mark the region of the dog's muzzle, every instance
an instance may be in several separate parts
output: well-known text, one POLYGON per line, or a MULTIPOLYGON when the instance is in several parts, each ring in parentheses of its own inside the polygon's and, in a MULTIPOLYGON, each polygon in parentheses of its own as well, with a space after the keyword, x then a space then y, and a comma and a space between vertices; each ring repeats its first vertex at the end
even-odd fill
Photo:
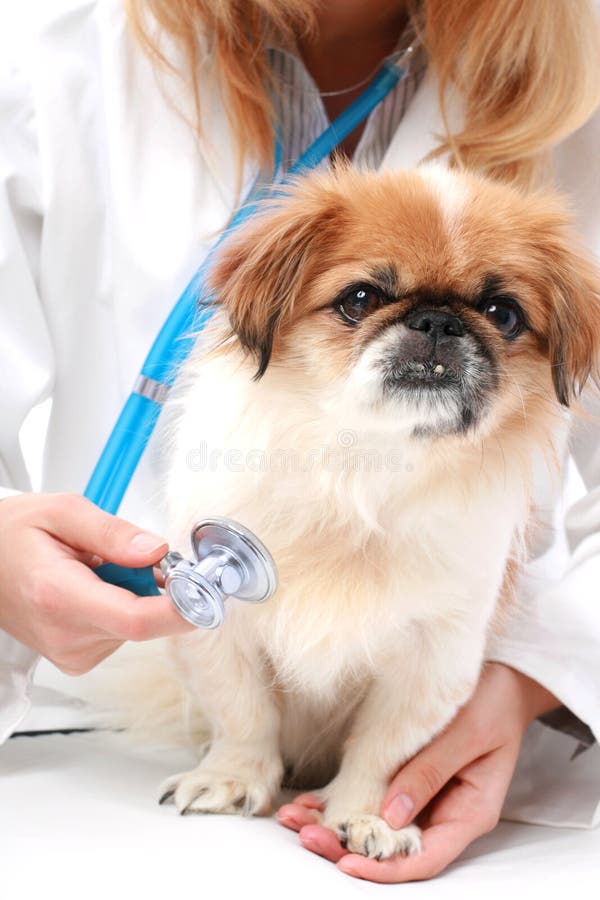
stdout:
POLYGON ((477 423, 490 402, 498 381, 496 365, 491 351, 463 320, 450 309, 442 307, 418 307, 388 327, 381 338, 383 344, 378 366, 382 380, 382 390, 385 398, 404 401, 414 411, 418 409, 422 412, 422 425, 418 429, 420 433, 444 433, 465 431, 477 423))

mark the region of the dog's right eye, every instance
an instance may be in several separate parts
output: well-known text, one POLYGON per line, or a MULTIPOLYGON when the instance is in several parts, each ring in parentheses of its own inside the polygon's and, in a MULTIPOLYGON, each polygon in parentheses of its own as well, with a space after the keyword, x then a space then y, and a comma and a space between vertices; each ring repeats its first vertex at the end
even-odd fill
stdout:
POLYGON ((352 324, 358 324, 363 319, 382 306, 384 302, 383 296, 371 285, 364 284, 355 286, 345 291, 343 295, 336 300, 335 307, 346 321, 352 324))

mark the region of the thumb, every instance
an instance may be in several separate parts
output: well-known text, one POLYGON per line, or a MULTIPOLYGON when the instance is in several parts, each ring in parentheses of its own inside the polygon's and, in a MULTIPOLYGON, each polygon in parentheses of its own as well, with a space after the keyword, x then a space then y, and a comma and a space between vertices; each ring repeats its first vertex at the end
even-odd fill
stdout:
POLYGON ((465 745, 464 738, 459 743, 453 731, 448 731, 437 737, 399 770, 390 784, 382 805, 381 815, 393 829, 399 829, 409 824, 442 789, 470 760, 472 756, 465 745))
POLYGON ((168 542, 162 537, 143 530, 131 523, 101 510, 94 504, 82 496, 74 494, 52 495, 52 500, 45 509, 40 524, 42 528, 74 549, 87 552, 119 565, 138 567, 149 565, 163 557, 168 548, 168 542))

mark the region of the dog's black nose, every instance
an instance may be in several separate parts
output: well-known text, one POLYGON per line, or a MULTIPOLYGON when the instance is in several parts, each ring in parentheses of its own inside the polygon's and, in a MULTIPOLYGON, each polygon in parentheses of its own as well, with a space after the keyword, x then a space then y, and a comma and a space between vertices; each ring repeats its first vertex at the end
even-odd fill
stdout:
POLYGON ((427 333, 430 338, 434 340, 444 335, 459 337, 463 336, 465 333, 464 325, 460 319, 452 314, 447 312, 435 309, 419 309, 412 312, 407 315, 404 320, 404 324, 409 328, 427 333))

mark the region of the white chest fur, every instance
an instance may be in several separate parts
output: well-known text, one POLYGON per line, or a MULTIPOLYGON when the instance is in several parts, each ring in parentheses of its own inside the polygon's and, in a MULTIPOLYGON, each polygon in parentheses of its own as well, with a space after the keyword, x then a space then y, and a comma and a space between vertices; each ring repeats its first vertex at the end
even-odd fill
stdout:
POLYGON ((195 367, 194 377, 181 393, 183 405, 170 450, 169 494, 175 542, 185 542, 191 524, 204 515, 228 515, 246 524, 267 544, 279 569, 280 589, 263 607, 246 607, 232 600, 229 607, 230 627, 264 651, 282 684, 320 698, 333 695, 349 679, 362 679, 375 672, 384 657, 409 653, 416 629, 434 643, 442 642, 445 629, 465 619, 483 636, 501 587, 507 560, 526 523, 528 502, 525 472, 518 465, 507 468, 505 455, 491 444, 433 462, 430 446, 410 440, 399 430, 378 434, 344 427, 344 413, 324 421, 304 397, 290 404, 280 373, 276 386, 253 386, 243 366, 232 374, 231 361, 208 359, 195 367))

